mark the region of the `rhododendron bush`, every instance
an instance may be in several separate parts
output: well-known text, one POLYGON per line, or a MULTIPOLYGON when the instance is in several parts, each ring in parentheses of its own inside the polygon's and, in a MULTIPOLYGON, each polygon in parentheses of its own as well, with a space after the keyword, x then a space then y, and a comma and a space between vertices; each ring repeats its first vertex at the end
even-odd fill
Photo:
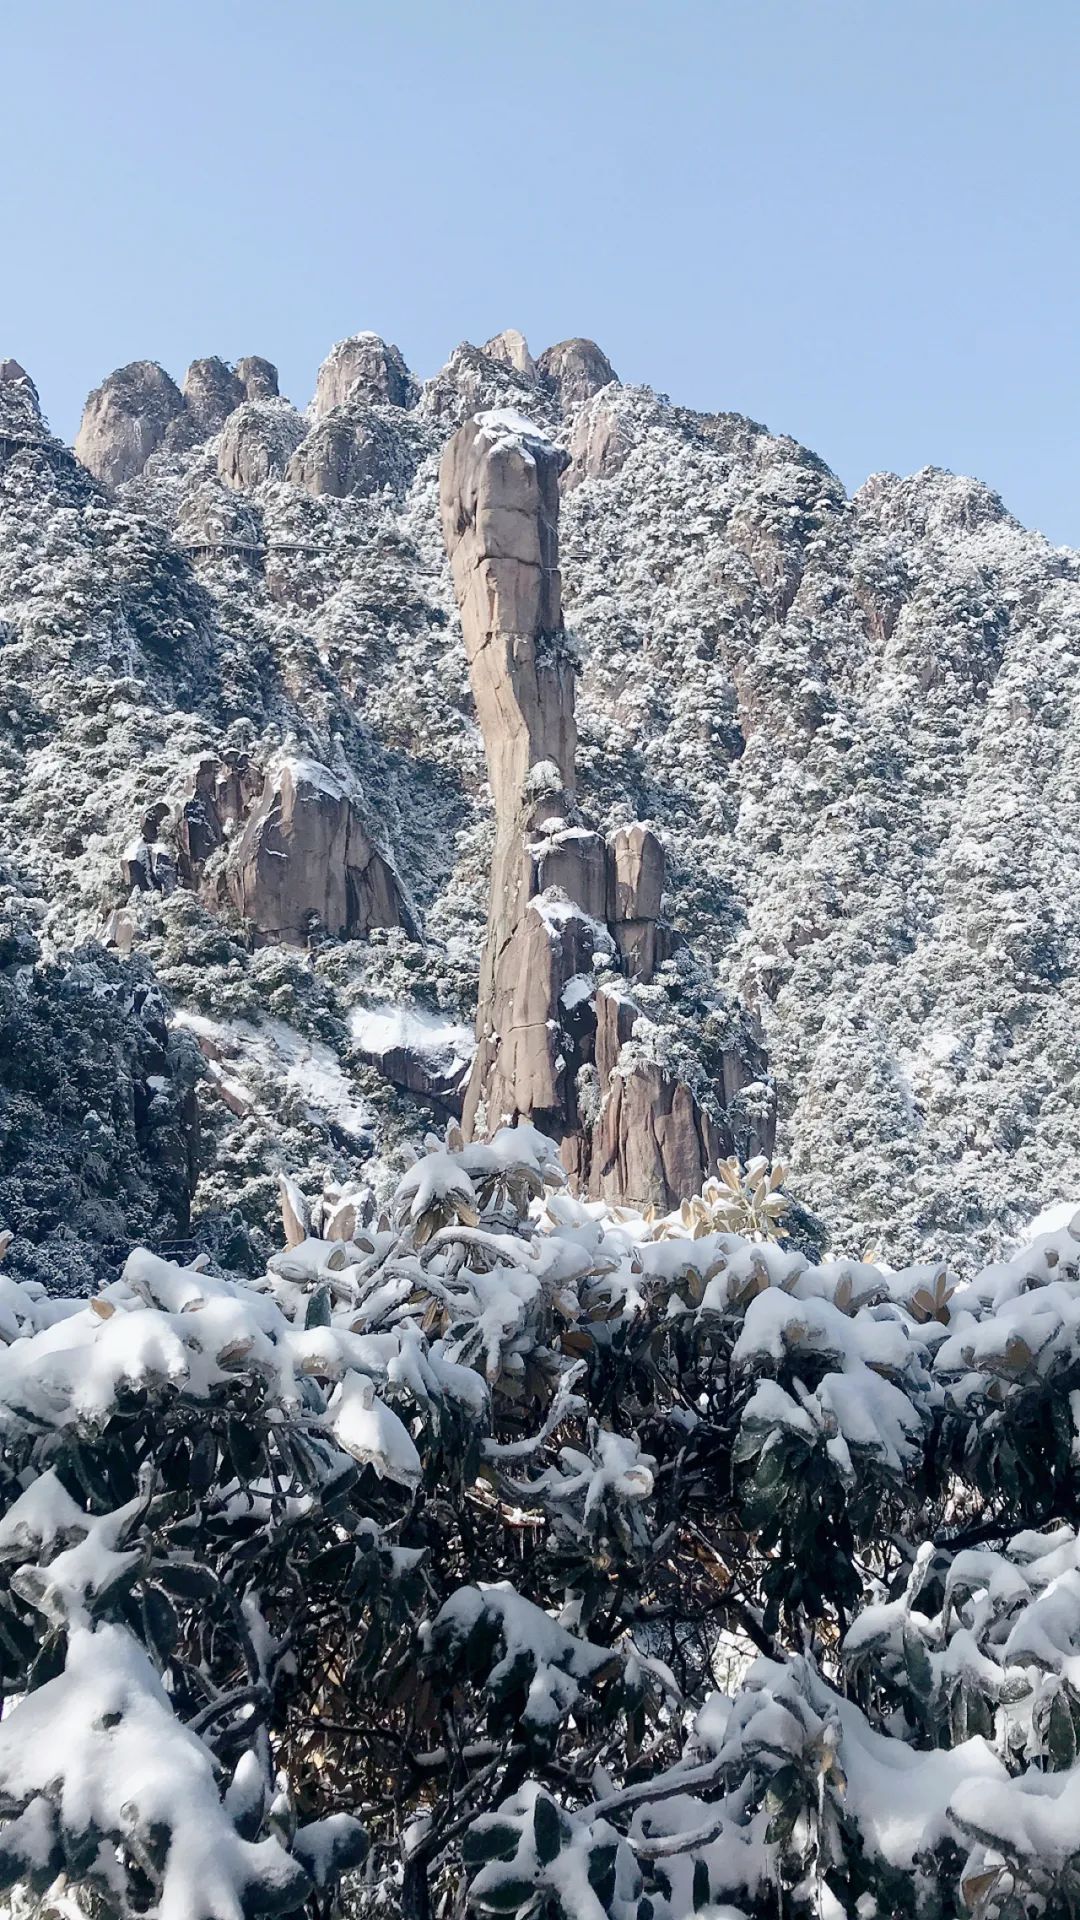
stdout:
POLYGON ((16 1903, 203 1920, 292 1911, 650 1920, 688 1916, 1069 1915, 1080 1899, 1080 1546, 1073 1524, 1080 1467, 1080 1234, 1063 1228, 965 1282, 933 1264, 898 1272, 847 1259, 815 1265, 784 1244, 778 1182, 732 1174, 664 1221, 571 1196, 549 1141, 523 1124, 476 1144, 432 1138, 379 1220, 346 1191, 312 1201, 284 1182, 285 1247, 254 1280, 135 1253, 93 1299, 55 1299, 33 1280, 0 1284, 0 1660, 0 1872, 16 1903))

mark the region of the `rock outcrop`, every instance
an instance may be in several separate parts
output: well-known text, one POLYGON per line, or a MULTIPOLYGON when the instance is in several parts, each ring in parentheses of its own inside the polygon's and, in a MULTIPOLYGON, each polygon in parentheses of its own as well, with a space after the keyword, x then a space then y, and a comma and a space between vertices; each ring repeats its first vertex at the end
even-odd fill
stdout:
POLYGON ((261 939, 303 946, 316 933, 348 938, 364 935, 373 927, 401 926, 416 934, 394 867, 369 839, 352 796, 327 768, 312 761, 284 760, 268 776, 260 800, 231 847, 223 876, 228 897, 261 939))
POLYGON ((574 418, 569 440, 570 464, 563 481, 563 493, 569 492, 588 479, 608 478, 617 473, 625 462, 631 441, 622 421, 619 401, 623 390, 614 385, 602 389, 581 406, 574 418))
POLYGON ((536 366, 524 335, 516 329, 505 329, 486 342, 482 350, 486 356, 510 366, 528 381, 536 378, 536 366))
POLYGON ((551 390, 561 411, 565 413, 582 404, 604 387, 618 379, 609 361, 595 342, 580 337, 554 344, 543 352, 536 363, 536 371, 542 384, 551 390))
POLYGON ((138 361, 115 371, 88 397, 74 445, 75 456, 100 481, 116 486, 142 472, 149 458, 164 442, 170 424, 184 413, 184 398, 170 377, 156 362, 138 361))
MULTIPOLYGON (((215 355, 192 362, 185 375, 182 392, 157 362, 137 361, 109 375, 87 400, 74 449, 77 458, 98 479, 115 487, 143 472, 150 457, 161 449, 172 455, 184 453, 222 430, 245 402, 260 401, 277 396, 277 372, 271 363, 255 355, 242 360, 233 368, 215 355)), ((224 462, 231 474, 238 464, 231 453, 224 462)), ((253 484, 229 478, 229 484, 253 484)))
POLYGON ((662 1205, 697 1188, 731 1144, 688 1088, 643 1046, 631 1047, 638 1012, 626 982, 649 981, 670 947, 670 931, 663 925, 664 853, 657 835, 641 823, 620 830, 608 842, 581 817, 575 798, 574 674, 563 636, 558 545, 559 476, 567 457, 524 417, 503 410, 483 413, 461 426, 444 451, 440 475, 440 508, 495 808, 496 837, 477 1015, 477 1049, 464 1101, 463 1122, 472 1134, 524 1115, 558 1137, 567 1168, 594 1194, 662 1205))
POLYGON ((270 362, 261 356, 245 356, 236 363, 235 374, 243 389, 244 397, 249 400, 256 400, 279 397, 278 369, 270 362))
POLYGON ((496 960, 517 927, 531 889, 531 864, 524 839, 540 808, 573 784, 576 737, 572 667, 561 645, 562 617, 557 543, 558 477, 566 457, 522 418, 505 412, 485 412, 466 423, 448 444, 440 470, 440 507, 496 813, 496 844, 491 877, 491 913, 481 975, 478 1032, 501 1029, 494 1010, 496 960))
POLYGON ((294 453, 307 433, 307 424, 297 410, 283 399, 271 397, 246 401, 228 417, 219 440, 217 457, 218 473, 227 486, 239 490, 251 490, 270 480, 283 478, 294 453))
POLYGON ((416 403, 417 387, 398 348, 371 332, 362 332, 336 344, 319 369, 313 406, 316 416, 321 417, 335 408, 354 402, 409 407, 416 403))
POLYGON ((183 795, 159 800, 147 808, 121 859, 121 881, 129 893, 171 893, 179 886, 196 893, 213 909, 230 903, 250 924, 258 944, 274 941, 300 946, 320 937, 357 938, 376 928, 400 928, 417 939, 417 924, 391 860, 375 845, 366 828, 358 801, 344 781, 314 759, 285 756, 266 769, 241 749, 204 754, 191 769, 183 795))
POLYGON ((389 422, 374 408, 350 405, 321 418, 293 453, 285 474, 290 483, 310 494, 343 498, 350 495, 366 496, 406 476, 399 440, 389 422))
POLYGON ((217 356, 193 361, 186 372, 182 389, 186 416, 194 435, 204 439, 218 430, 233 411, 247 397, 245 387, 235 371, 217 356))
POLYGON ((475 1045, 471 1029, 422 1008, 387 1004, 355 1010, 349 1022, 357 1054, 364 1063, 373 1066, 385 1079, 448 1115, 459 1116, 475 1045))
POLYGON ((0 389, 23 389, 31 397, 35 411, 40 411, 40 403, 36 386, 28 372, 15 358, 0 358, 0 389))

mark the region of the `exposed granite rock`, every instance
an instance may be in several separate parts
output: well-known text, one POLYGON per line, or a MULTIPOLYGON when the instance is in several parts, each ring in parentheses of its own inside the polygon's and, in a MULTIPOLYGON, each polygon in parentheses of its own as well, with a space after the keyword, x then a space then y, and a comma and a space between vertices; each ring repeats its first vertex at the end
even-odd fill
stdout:
POLYGON ((497 834, 491 881, 491 916, 480 988, 478 1032, 487 1024, 494 985, 494 959, 520 919, 531 885, 531 863, 523 840, 545 798, 572 785, 576 742, 573 708, 573 671, 561 642, 562 622, 557 542, 558 477, 566 457, 523 419, 501 413, 485 413, 467 422, 447 445, 440 468, 440 509, 495 805, 497 834))
POLYGON ((506 329, 487 341, 482 350, 487 357, 510 366, 527 380, 534 381, 536 376, 536 366, 524 335, 516 329, 506 329))
POLYGON ((570 464, 562 483, 564 494, 588 479, 609 478, 620 470, 626 459, 632 442, 623 420, 619 400, 621 389, 607 386, 586 402, 575 415, 569 439, 570 464))
POLYGON ((268 480, 283 478, 293 454, 307 433, 307 424, 297 410, 280 397, 246 401, 230 415, 222 431, 218 447, 218 472, 227 486, 239 490, 256 488, 268 480))
POLYGON ((609 842, 609 883, 607 916, 629 978, 648 980, 671 951, 670 929, 662 924, 662 901, 665 873, 664 848, 655 833, 639 822, 618 831, 609 842))
POLYGON ((150 456, 164 443, 170 423, 184 413, 184 398, 168 374, 156 362, 138 361, 115 371, 88 397, 74 446, 76 457, 98 480, 116 486, 142 472, 150 456))
POLYGON ((206 754, 194 768, 188 796, 182 801, 175 827, 178 870, 184 886, 198 889, 207 860, 225 842, 230 831, 247 818, 263 791, 265 777, 246 752, 226 748, 221 754, 206 754))
POLYGON ((731 1144, 684 1084, 641 1049, 627 1049, 639 1011, 626 991, 610 987, 621 971, 646 982, 669 949, 669 932, 661 923, 665 855, 657 835, 640 823, 620 830, 609 844, 580 817, 574 798, 574 674, 563 642, 558 544, 558 479, 566 457, 525 418, 495 410, 464 423, 445 449, 440 472, 440 508, 495 807, 496 838, 477 1016, 477 1049, 462 1111, 467 1133, 490 1131, 505 1120, 525 1115, 559 1139, 564 1162, 584 1188, 606 1196, 667 1205, 681 1192, 693 1192, 731 1144))
POLYGON ((243 389, 244 397, 249 400, 256 400, 279 397, 278 369, 270 362, 261 356, 246 356, 236 363, 235 374, 243 389))
POLYGON ((605 1098, 592 1134, 589 1190, 598 1197, 667 1207, 678 1195, 696 1193, 730 1150, 730 1143, 698 1105, 690 1089, 656 1063, 640 1062, 625 1071, 617 1068, 608 1079, 605 1098))
POLYGON ((540 894, 555 886, 594 920, 603 923, 607 916, 607 901, 609 890, 608 849, 601 835, 586 827, 567 824, 564 819, 556 819, 549 825, 541 821, 537 836, 528 844, 533 863, 533 891, 540 894))
POLYGON ((313 495, 329 495, 340 499, 349 495, 364 496, 408 478, 411 469, 403 462, 401 444, 389 421, 373 408, 352 405, 335 411, 318 421, 290 458, 286 477, 292 484, 313 495))
POLYGON ((357 1054, 364 1062, 376 1068, 387 1081, 429 1103, 447 1115, 460 1116, 475 1044, 470 1030, 431 1014, 427 1009, 390 1005, 361 1012, 352 1022, 357 1054))
POLYGON ((607 358, 594 341, 581 338, 574 338, 553 345, 542 353, 536 363, 536 370, 541 382, 552 391, 561 410, 566 412, 582 404, 604 387, 618 379, 607 358))
POLYGON ((351 402, 409 407, 415 404, 418 389, 398 348, 385 342, 375 333, 363 332, 337 343, 321 366, 318 374, 313 407, 317 418, 351 402))
POLYGON ((244 386, 236 373, 221 358, 209 357, 191 362, 184 379, 183 390, 186 417, 195 435, 200 439, 208 437, 219 429, 228 417, 246 397, 244 386))
POLYGON ((394 868, 369 840, 352 797, 328 769, 312 761, 285 760, 267 777, 262 796, 230 850, 224 876, 228 896, 262 939, 303 946, 315 932, 350 938, 365 934, 373 927, 401 926, 416 933, 394 868))

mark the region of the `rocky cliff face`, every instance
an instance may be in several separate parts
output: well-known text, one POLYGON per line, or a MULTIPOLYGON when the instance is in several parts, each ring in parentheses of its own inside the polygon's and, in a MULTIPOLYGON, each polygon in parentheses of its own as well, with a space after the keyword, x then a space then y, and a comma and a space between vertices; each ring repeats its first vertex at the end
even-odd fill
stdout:
POLYGON ((203 1171, 195 1212, 236 1207, 249 1226, 274 1212, 277 1160, 313 1182, 365 1173, 378 1186, 401 1138, 461 1104, 462 1036, 495 994, 487 879, 501 861, 510 934, 528 940, 518 1027, 558 1009, 558 1046, 536 1063, 534 1105, 552 1101, 618 1191, 645 1195, 658 1166, 680 1188, 730 1143, 744 1156, 769 1138, 773 1110, 793 1189, 841 1248, 906 1258, 961 1245, 989 1254, 1044 1202, 1080 1194, 1073 1062, 1079 1043, 1080 562, 1019 527, 985 485, 936 472, 874 478, 851 499, 816 455, 738 415, 698 415, 619 382, 598 347, 574 340, 536 355, 510 330, 480 348, 465 344, 424 384, 375 336, 359 334, 329 355, 306 413, 280 397, 270 362, 200 360, 179 385, 148 362, 112 374, 90 399, 74 458, 46 429, 31 379, 17 362, 0 366, 0 829, 55 950, 104 939, 163 984, 205 1058, 203 1171), (482 504, 474 415, 511 410, 554 452, 533 475, 544 515, 493 519, 482 504), (467 505, 452 577, 443 544, 438 471, 448 440, 460 447, 453 496, 467 505), (318 767, 342 795, 307 802, 278 783, 283 767, 318 767), (486 712, 512 681, 515 701, 497 756, 486 712), (531 638, 533 654, 468 645, 474 632, 531 638), (557 487, 562 629, 549 532, 557 487), (529 712, 528 678, 563 691, 529 712), (549 763, 526 809, 520 781, 549 763))

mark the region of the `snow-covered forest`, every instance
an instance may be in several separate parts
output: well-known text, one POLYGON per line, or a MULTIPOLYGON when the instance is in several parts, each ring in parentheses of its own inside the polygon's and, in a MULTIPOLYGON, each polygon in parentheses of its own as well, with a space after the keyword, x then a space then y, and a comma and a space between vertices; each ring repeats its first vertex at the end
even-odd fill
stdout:
POLYGON ((287 1245, 247 1281, 137 1251, 88 1301, 53 1298, 36 1282, 6 1279, 1 1296, 0 1655, 9 1707, 0 1723, 0 1865, 20 1911, 160 1913, 168 1920, 226 1920, 299 1907, 364 1916, 509 1915, 561 1920, 684 1920, 684 1916, 1068 1915, 1076 1900, 1080 1612, 1080 1548, 1072 1525, 1079 1443, 1080 1221, 960 1283, 942 1263, 891 1270, 852 1260, 809 1261, 772 1238, 784 1218, 764 1168, 724 1171, 704 1196, 662 1220, 573 1198, 550 1143, 524 1122, 472 1146, 433 1135, 378 1219, 349 1192, 305 1200, 283 1182, 287 1245))

